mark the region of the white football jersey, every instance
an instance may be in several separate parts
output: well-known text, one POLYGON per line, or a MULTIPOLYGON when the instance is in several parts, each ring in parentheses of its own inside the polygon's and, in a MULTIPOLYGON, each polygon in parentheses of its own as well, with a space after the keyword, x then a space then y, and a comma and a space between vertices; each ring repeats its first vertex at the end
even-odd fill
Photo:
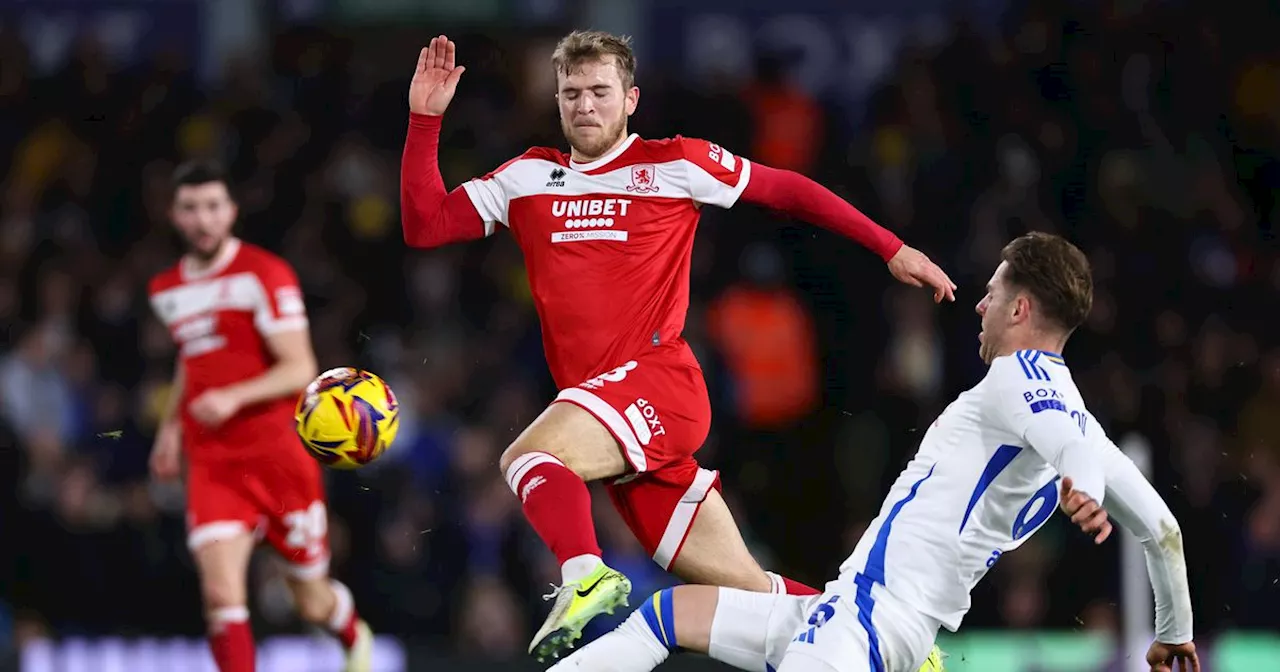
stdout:
MULTIPOLYGON (((1115 446, 1089 412, 1061 355, 1026 349, 994 360, 985 378, 950 404, 926 432, 918 451, 892 487, 879 514, 841 568, 842 576, 854 582, 869 602, 872 584, 880 584, 895 596, 955 632, 970 607, 970 591, 1003 554, 1020 546, 1048 520, 1059 504, 1060 474, 1072 477, 1074 488, 1103 503, 1108 493, 1117 492, 1115 506, 1108 511, 1146 542, 1178 527, 1163 502, 1128 459, 1115 446)), ((1155 586, 1159 604, 1157 630, 1177 643, 1190 640, 1190 605, 1183 565, 1181 586, 1155 586)), ((1173 563, 1181 565, 1181 546, 1173 563)))

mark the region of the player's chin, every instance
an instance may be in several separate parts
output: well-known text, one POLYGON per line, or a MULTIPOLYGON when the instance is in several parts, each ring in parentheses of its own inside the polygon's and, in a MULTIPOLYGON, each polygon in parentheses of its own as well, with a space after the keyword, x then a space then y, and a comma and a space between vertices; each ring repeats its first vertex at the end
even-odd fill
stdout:
POLYGON ((188 241, 190 250, 200 257, 208 258, 214 256, 221 247, 226 237, 203 235, 205 236, 196 236, 188 241))
POLYGON ((572 129, 572 139, 575 145, 584 149, 589 147, 593 148, 600 144, 603 138, 603 128, 595 126, 579 126, 572 129))

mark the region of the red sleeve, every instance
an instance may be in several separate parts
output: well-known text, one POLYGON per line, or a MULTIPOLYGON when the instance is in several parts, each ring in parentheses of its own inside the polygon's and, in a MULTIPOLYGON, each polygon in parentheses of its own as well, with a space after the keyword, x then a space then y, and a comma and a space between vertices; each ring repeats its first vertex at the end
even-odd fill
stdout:
POLYGON ((255 308, 255 325, 260 334, 267 336, 279 332, 306 328, 308 324, 304 298, 294 271, 284 260, 268 256, 256 273, 263 291, 255 308))
POLYGON ((417 248, 431 248, 454 242, 460 242, 483 238, 489 231, 467 193, 461 186, 447 193, 438 163, 439 136, 442 120, 441 116, 423 115, 411 113, 407 137, 402 158, 401 181, 401 209, 403 236, 407 245, 417 248))
POLYGON ((817 225, 845 237, 855 240, 888 262, 904 244, 896 235, 877 224, 849 203, 821 185, 796 172, 777 169, 753 163, 751 177, 742 194, 741 200, 768 208, 809 223, 817 225))

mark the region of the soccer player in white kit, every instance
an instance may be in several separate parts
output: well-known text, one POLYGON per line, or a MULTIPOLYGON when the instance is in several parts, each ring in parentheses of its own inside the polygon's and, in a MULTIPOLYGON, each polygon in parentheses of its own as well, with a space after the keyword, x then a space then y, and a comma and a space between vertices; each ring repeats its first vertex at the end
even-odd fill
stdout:
POLYGON ((1078 248, 1060 237, 1034 232, 1009 242, 976 310, 982 318, 980 354, 991 367, 984 379, 949 405, 927 431, 917 453, 892 487, 880 512, 822 596, 808 597, 752 593, 726 588, 685 585, 655 593, 618 628, 552 667, 552 671, 648 672, 677 649, 699 652, 751 672, 910 672, 942 669, 934 644, 940 626, 956 632, 970 606, 970 591, 1003 554, 1017 548, 1048 520, 1058 506, 1100 544, 1111 532, 1108 514, 1142 541, 1156 603, 1155 641, 1146 655, 1151 671, 1200 670, 1192 638, 1192 617, 1180 527, 1160 496, 1131 461, 1118 450, 1085 406, 1061 352, 1070 334, 1087 316, 1093 299, 1089 262, 1078 248))

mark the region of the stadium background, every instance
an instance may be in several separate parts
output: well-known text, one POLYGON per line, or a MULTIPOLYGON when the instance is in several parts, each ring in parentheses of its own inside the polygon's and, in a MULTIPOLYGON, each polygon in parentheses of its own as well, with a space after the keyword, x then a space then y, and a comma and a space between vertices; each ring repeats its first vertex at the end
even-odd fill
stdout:
MULTIPOLYGON (((183 542, 180 491, 147 485, 146 459, 174 354, 145 304, 144 280, 179 254, 164 217, 167 172, 182 157, 220 157, 241 183, 242 237, 279 251, 296 265, 306 290, 321 367, 358 363, 386 376, 406 403, 399 444, 377 468, 330 478, 335 567, 384 641, 384 670, 535 669, 522 652, 555 571, 496 471, 497 453, 552 395, 517 248, 505 237, 431 252, 407 252, 398 233, 398 156, 406 124, 405 86, 419 46, 439 31, 455 37, 468 72, 446 122, 442 165, 450 185, 487 170, 532 144, 560 144, 547 55, 564 30, 588 25, 636 35, 643 95, 635 131, 705 137, 759 161, 813 175, 933 257, 961 284, 957 304, 934 308, 921 293, 900 290, 872 255, 821 230, 744 208, 705 214, 696 248, 689 336, 715 389, 716 428, 701 457, 725 473, 728 499, 765 564, 815 584, 832 575, 940 405, 981 376, 972 310, 1004 240, 1031 228, 1066 233, 1092 256, 1098 285, 1095 311, 1064 354, 1113 437, 1152 448, 1155 483, 1181 520, 1206 671, 1275 669, 1280 650, 1280 328, 1275 324, 1280 271, 1275 234, 1280 212, 1280 65, 1275 2, 1141 2, 878 0, 430 0, 8 0, 0 5, 0 287, 2 430, 0 441, 0 651, 33 670, 195 669, 204 656, 196 582, 183 542)), ((962 637, 948 641, 950 670, 1128 670, 1120 646, 1119 543, 1096 548, 1057 521, 997 567, 978 591, 962 637)), ((637 597, 671 581, 642 556, 606 503, 597 519, 611 561, 635 580, 637 597)), ((299 635, 274 565, 264 560, 252 575, 256 630, 264 637, 299 635)), ((333 670, 337 645, 306 636, 264 644, 263 670, 333 670)), ((684 660, 671 669, 711 669, 711 663, 684 660)))

